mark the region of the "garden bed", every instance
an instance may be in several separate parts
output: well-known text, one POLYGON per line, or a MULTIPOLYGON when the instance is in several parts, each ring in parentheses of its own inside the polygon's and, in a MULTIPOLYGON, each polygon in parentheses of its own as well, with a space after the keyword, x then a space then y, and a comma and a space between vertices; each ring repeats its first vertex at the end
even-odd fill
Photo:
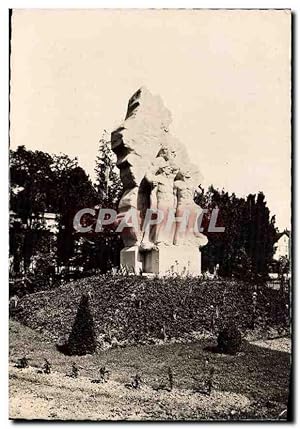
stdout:
POLYGON ((252 284, 240 281, 218 280, 201 280, 197 278, 146 278, 138 276, 95 276, 70 283, 50 291, 44 291, 25 296, 19 301, 14 317, 27 326, 49 334, 53 338, 57 340, 68 336, 73 324, 81 297, 86 293, 89 297, 89 306, 94 322, 99 347, 103 348, 112 346, 156 341, 171 342, 209 335, 215 335, 221 328, 230 323, 235 323, 244 335, 251 333, 254 338, 266 338, 287 332, 289 328, 289 314, 288 295, 263 286, 256 287, 252 284))

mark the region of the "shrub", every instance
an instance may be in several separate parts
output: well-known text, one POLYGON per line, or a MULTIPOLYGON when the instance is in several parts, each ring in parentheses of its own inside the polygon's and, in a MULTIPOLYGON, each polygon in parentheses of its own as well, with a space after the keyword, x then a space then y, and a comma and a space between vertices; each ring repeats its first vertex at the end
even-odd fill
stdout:
POLYGON ((30 367, 29 366, 29 359, 25 356, 21 358, 20 358, 16 364, 15 363, 15 367, 22 369, 30 367))
POLYGON ((217 338, 218 346, 218 350, 223 353, 227 354, 231 354, 233 355, 240 351, 242 342, 242 337, 240 332, 237 328, 236 326, 232 325, 226 328, 225 328, 219 332, 218 339, 217 338))
POLYGON ((87 295, 82 295, 81 299, 75 320, 72 330, 70 334, 67 347, 68 354, 73 355, 84 355, 90 353, 94 353, 96 350, 96 339, 93 319, 89 307, 89 299, 87 295))

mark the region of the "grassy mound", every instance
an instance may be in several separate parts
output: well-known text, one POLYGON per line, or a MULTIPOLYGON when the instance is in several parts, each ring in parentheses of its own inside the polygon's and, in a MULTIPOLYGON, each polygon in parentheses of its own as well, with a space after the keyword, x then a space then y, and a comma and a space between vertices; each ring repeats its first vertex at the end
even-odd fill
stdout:
POLYGON ((88 294, 90 309, 95 325, 95 331, 100 345, 108 345, 148 341, 152 339, 164 339, 178 338, 194 332, 215 334, 229 322, 233 322, 243 332, 254 327, 266 328, 271 327, 286 326, 288 322, 287 296, 281 296, 279 292, 264 287, 258 290, 255 312, 253 306, 253 285, 238 281, 205 281, 195 278, 147 278, 136 276, 98 276, 79 280, 50 291, 45 291, 25 296, 19 302, 15 318, 29 327, 49 332, 56 339, 68 336, 72 328, 82 294, 88 294))

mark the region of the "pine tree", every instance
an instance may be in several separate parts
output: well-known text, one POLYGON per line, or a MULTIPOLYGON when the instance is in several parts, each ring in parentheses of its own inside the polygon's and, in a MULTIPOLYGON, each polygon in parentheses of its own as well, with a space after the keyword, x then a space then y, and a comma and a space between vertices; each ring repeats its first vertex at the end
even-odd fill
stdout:
POLYGON ((88 295, 83 294, 80 302, 74 324, 71 331, 68 342, 68 354, 73 355, 80 355, 91 354, 96 351, 96 338, 94 326, 93 318, 90 311, 89 304, 89 300, 88 295))
POLYGON ((264 193, 260 192, 256 195, 249 195, 245 206, 246 210, 244 219, 247 219, 245 236, 246 240, 245 244, 246 252, 251 259, 252 269, 253 273, 263 279, 267 277, 268 273, 268 269, 273 259, 274 247, 274 243, 276 240, 276 234, 275 219, 274 215, 270 220, 270 212, 266 204, 264 193))
MULTIPOLYGON (((115 156, 111 148, 110 137, 105 129, 99 143, 99 149, 97 158, 95 171, 96 175, 96 181, 95 186, 98 196, 98 208, 109 208, 117 211, 119 202, 123 189, 119 175, 119 171, 116 165, 116 161, 115 156)), ((99 232, 93 240, 93 255, 94 263, 102 272, 106 272, 114 266, 119 266, 119 255, 123 245, 120 235, 111 229, 104 229, 103 231, 99 232)))
POLYGON ((111 148, 110 137, 105 129, 99 143, 99 148, 98 155, 96 159, 96 165, 95 169, 96 177, 96 188, 99 198, 99 206, 113 209, 117 209, 122 190, 122 185, 119 176, 119 172, 116 166, 116 161, 115 156, 111 148))

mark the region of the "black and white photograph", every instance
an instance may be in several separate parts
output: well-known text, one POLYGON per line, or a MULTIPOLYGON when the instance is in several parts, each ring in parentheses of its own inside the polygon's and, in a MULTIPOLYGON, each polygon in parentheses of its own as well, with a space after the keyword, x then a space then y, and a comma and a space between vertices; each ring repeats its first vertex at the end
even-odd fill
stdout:
POLYGON ((9 286, 9 416, 10 420, 182 422, 292 422, 293 414, 292 161, 292 32, 293 14, 291 9, 100 9, 14 9, 9 10, 9 286))

